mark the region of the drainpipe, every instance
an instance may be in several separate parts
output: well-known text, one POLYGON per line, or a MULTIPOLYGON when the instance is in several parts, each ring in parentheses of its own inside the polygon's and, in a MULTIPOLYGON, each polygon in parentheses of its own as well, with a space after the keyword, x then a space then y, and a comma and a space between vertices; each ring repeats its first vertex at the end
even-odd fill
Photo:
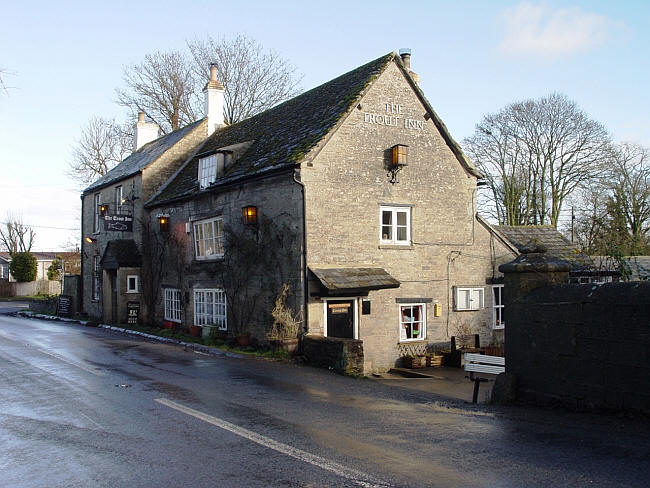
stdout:
POLYGON ((306 201, 305 186, 303 182, 298 179, 299 175, 299 169, 295 169, 293 175, 293 180, 301 187, 302 197, 302 245, 303 273, 304 317, 305 323, 303 332, 308 331, 308 281, 307 258, 307 248, 306 225, 306 201))

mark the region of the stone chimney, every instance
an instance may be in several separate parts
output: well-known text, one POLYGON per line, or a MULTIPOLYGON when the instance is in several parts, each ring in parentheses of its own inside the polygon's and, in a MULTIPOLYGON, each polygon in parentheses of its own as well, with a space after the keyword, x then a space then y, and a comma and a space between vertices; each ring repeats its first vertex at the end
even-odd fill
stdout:
POLYGON ((415 82, 419 84, 419 77, 416 73, 411 70, 410 60, 411 60, 411 48, 403 48, 399 50, 399 54, 402 60, 404 66, 407 70, 415 82))
POLYGON ((205 96, 204 107, 205 115, 208 120, 208 136, 212 134, 216 128, 224 125, 224 97, 225 87, 217 80, 217 68, 215 64, 210 64, 210 78, 203 91, 205 96))
POLYGON ((145 113, 141 111, 138 115, 138 121, 136 125, 134 145, 134 151, 136 151, 146 144, 158 138, 159 136, 159 128, 158 124, 145 121, 145 113))

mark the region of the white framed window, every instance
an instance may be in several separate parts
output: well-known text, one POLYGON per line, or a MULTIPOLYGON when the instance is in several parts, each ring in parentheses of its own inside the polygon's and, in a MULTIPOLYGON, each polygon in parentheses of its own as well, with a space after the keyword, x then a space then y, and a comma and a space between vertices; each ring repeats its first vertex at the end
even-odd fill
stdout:
POLYGON ((227 308, 225 291, 221 289, 194 289, 194 325, 215 325, 221 330, 227 330, 227 308))
POLYGON ((198 176, 199 178, 200 188, 203 189, 208 187, 224 174, 225 168, 225 162, 224 153, 216 153, 211 155, 204 157, 199 160, 199 172, 198 176))
POLYGON ((195 255, 197 259, 207 259, 223 257, 224 251, 224 242, 223 219, 220 217, 194 222, 193 224, 195 251, 195 255))
POLYGON ((416 341, 426 339, 426 304, 422 303, 414 303, 410 304, 399 304, 399 336, 401 342, 416 341))
POLYGON ((398 207, 380 206, 380 244, 411 245, 411 208, 406 206, 398 207))
POLYGON ((94 207, 93 218, 93 233, 100 233, 100 194, 96 193, 93 198, 94 207))
POLYGON ((100 256, 97 255, 93 256, 92 287, 92 299, 97 302, 101 296, 101 279, 100 256))
POLYGON ((126 281, 126 292, 129 293, 139 293, 139 277, 136 275, 128 275, 126 281))
POLYGON ((123 201, 123 187, 120 185, 115 187, 115 207, 117 215, 122 213, 123 201))
POLYGON ((454 296, 455 310, 460 311, 466 311, 479 310, 484 308, 484 289, 480 287, 455 287, 454 292, 454 296))
POLYGON ((492 325, 493 329, 505 329, 504 314, 503 291, 503 284, 492 285, 493 309, 493 320, 492 325))
POLYGON ((172 321, 180 323, 181 321, 181 293, 179 289, 165 288, 164 291, 164 320, 172 321))

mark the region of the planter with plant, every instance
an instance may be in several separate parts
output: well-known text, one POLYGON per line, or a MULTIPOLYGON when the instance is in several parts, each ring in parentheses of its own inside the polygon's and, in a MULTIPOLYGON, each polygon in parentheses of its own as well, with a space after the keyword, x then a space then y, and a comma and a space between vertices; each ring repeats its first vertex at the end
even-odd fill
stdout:
POLYGON ((291 353, 295 352, 299 343, 299 333, 303 321, 302 316, 302 312, 294 313, 292 309, 285 303, 290 289, 289 285, 285 283, 282 287, 282 291, 278 296, 271 314, 274 320, 273 324, 267 335, 267 339, 273 344, 291 353))

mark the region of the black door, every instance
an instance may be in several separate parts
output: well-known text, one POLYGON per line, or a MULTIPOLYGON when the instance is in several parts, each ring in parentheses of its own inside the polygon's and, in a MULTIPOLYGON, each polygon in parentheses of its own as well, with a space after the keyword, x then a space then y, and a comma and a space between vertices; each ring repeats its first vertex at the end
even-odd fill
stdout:
POLYGON ((354 300, 327 300, 327 337, 350 338, 354 338, 354 300))

